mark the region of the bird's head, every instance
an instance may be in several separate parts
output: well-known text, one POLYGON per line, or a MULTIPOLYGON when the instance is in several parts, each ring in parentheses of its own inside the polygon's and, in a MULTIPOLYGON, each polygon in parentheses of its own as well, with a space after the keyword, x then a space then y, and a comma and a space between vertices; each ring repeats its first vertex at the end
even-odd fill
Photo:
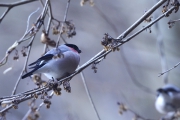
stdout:
POLYGON ((72 44, 64 44, 67 46, 73 49, 79 53, 81 53, 81 51, 76 45, 72 44))
POLYGON ((170 86, 165 86, 165 87, 157 89, 158 96, 160 94, 166 94, 175 93, 179 93, 180 91, 174 87, 170 86))

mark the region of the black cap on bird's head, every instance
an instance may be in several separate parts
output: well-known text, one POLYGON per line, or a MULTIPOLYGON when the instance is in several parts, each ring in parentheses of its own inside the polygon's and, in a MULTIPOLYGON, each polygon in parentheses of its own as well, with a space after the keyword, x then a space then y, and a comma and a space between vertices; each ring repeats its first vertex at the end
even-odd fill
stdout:
POLYGON ((81 53, 81 51, 76 45, 72 44, 64 44, 67 46, 72 48, 78 52, 79 53, 81 53))
POLYGON ((180 91, 173 87, 164 87, 166 88, 161 88, 157 89, 157 92, 160 93, 164 93, 168 94, 168 92, 172 92, 175 93, 180 92, 180 91))
POLYGON ((157 92, 160 93, 167 93, 167 90, 163 89, 164 88, 161 88, 157 89, 157 92))

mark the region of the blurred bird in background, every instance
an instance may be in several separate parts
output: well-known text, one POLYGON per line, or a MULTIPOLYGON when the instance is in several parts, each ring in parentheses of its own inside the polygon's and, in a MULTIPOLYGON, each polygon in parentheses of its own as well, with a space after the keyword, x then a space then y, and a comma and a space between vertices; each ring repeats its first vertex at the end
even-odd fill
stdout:
POLYGON ((173 85, 168 84, 164 86, 165 87, 160 88, 157 90, 158 94, 155 104, 155 106, 158 112, 163 113, 161 114, 166 114, 170 112, 177 112, 175 111, 179 110, 180 106, 180 89, 177 87, 173 85))

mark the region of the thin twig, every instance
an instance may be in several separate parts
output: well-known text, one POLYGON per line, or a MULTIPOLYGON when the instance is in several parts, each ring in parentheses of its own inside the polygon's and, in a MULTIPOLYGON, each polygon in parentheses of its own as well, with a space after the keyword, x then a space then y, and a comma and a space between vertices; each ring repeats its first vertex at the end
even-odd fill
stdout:
MULTIPOLYGON (((162 33, 160 31, 159 27, 159 23, 156 23, 155 26, 157 33, 156 31, 157 39, 157 45, 159 52, 161 60, 161 70, 164 71, 168 69, 167 63, 165 55, 164 45, 162 33)), ((163 80, 166 85, 168 82, 168 75, 167 73, 164 77, 163 75, 163 80)), ((157 15, 157 10, 154 15, 155 18, 157 15)), ((158 0, 155 0, 155 2, 158 2, 158 0)), ((168 6, 169 2, 169 0, 167 3, 168 6)))
POLYGON ((31 113, 32 113, 33 108, 35 104, 35 100, 34 98, 31 102, 30 107, 29 105, 29 109, 22 119, 23 120, 27 120, 27 119, 30 114, 31 113))
MULTIPOLYGON (((62 38, 63 26, 64 23, 66 22, 67 16, 68 11, 70 3, 70 0, 68 0, 66 7, 65 14, 64 15, 64 19, 61 27, 60 34, 59 35, 56 43, 57 43, 56 47, 58 47, 60 42, 60 38, 62 38)), ((65 42, 63 43, 68 43, 63 39, 61 39, 65 42)))
POLYGON ((99 120, 101 120, 95 105, 94 103, 91 95, 86 82, 85 77, 83 73, 83 70, 80 74, 85 88, 86 92, 86 93, 91 104, 96 115, 98 119, 99 120))
POLYGON ((179 61, 176 65, 169 69, 164 72, 160 73, 158 77, 159 77, 172 70, 180 65, 180 63, 179 61))
POLYGON ((70 0, 68 0, 66 7, 66 10, 64 16, 64 20, 62 21, 66 22, 68 10, 69 10, 70 0))
MULTIPOLYGON (((26 29, 25 34, 28 32, 29 24, 29 23, 31 16, 39 10, 39 8, 36 8, 38 9, 33 12, 28 16, 27 25, 26 29)), ((24 36, 23 37, 24 39, 24 36)))

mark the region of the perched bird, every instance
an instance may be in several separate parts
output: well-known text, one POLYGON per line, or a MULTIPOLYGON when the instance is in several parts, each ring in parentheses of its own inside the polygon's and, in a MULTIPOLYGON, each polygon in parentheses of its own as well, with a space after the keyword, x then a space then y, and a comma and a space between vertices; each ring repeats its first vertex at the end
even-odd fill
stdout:
POLYGON ((158 94, 155 104, 155 106, 158 112, 163 113, 161 114, 165 114, 171 112, 175 112, 180 109, 180 89, 177 87, 173 85, 167 84, 169 85, 166 85, 162 88, 160 88, 157 90, 158 94))
POLYGON ((81 51, 76 45, 72 44, 66 44, 58 46, 58 48, 54 48, 49 51, 43 56, 39 58, 39 59, 34 62, 28 65, 32 67, 29 69, 33 69, 33 70, 22 76, 22 80, 23 79, 27 77, 30 76, 35 73, 42 73, 49 79, 57 79, 57 80, 70 74, 73 73, 76 69, 80 61, 80 57, 79 53, 81 53, 81 51), (54 57, 58 55, 62 55, 63 56, 59 58, 55 57, 57 58, 54 57))

